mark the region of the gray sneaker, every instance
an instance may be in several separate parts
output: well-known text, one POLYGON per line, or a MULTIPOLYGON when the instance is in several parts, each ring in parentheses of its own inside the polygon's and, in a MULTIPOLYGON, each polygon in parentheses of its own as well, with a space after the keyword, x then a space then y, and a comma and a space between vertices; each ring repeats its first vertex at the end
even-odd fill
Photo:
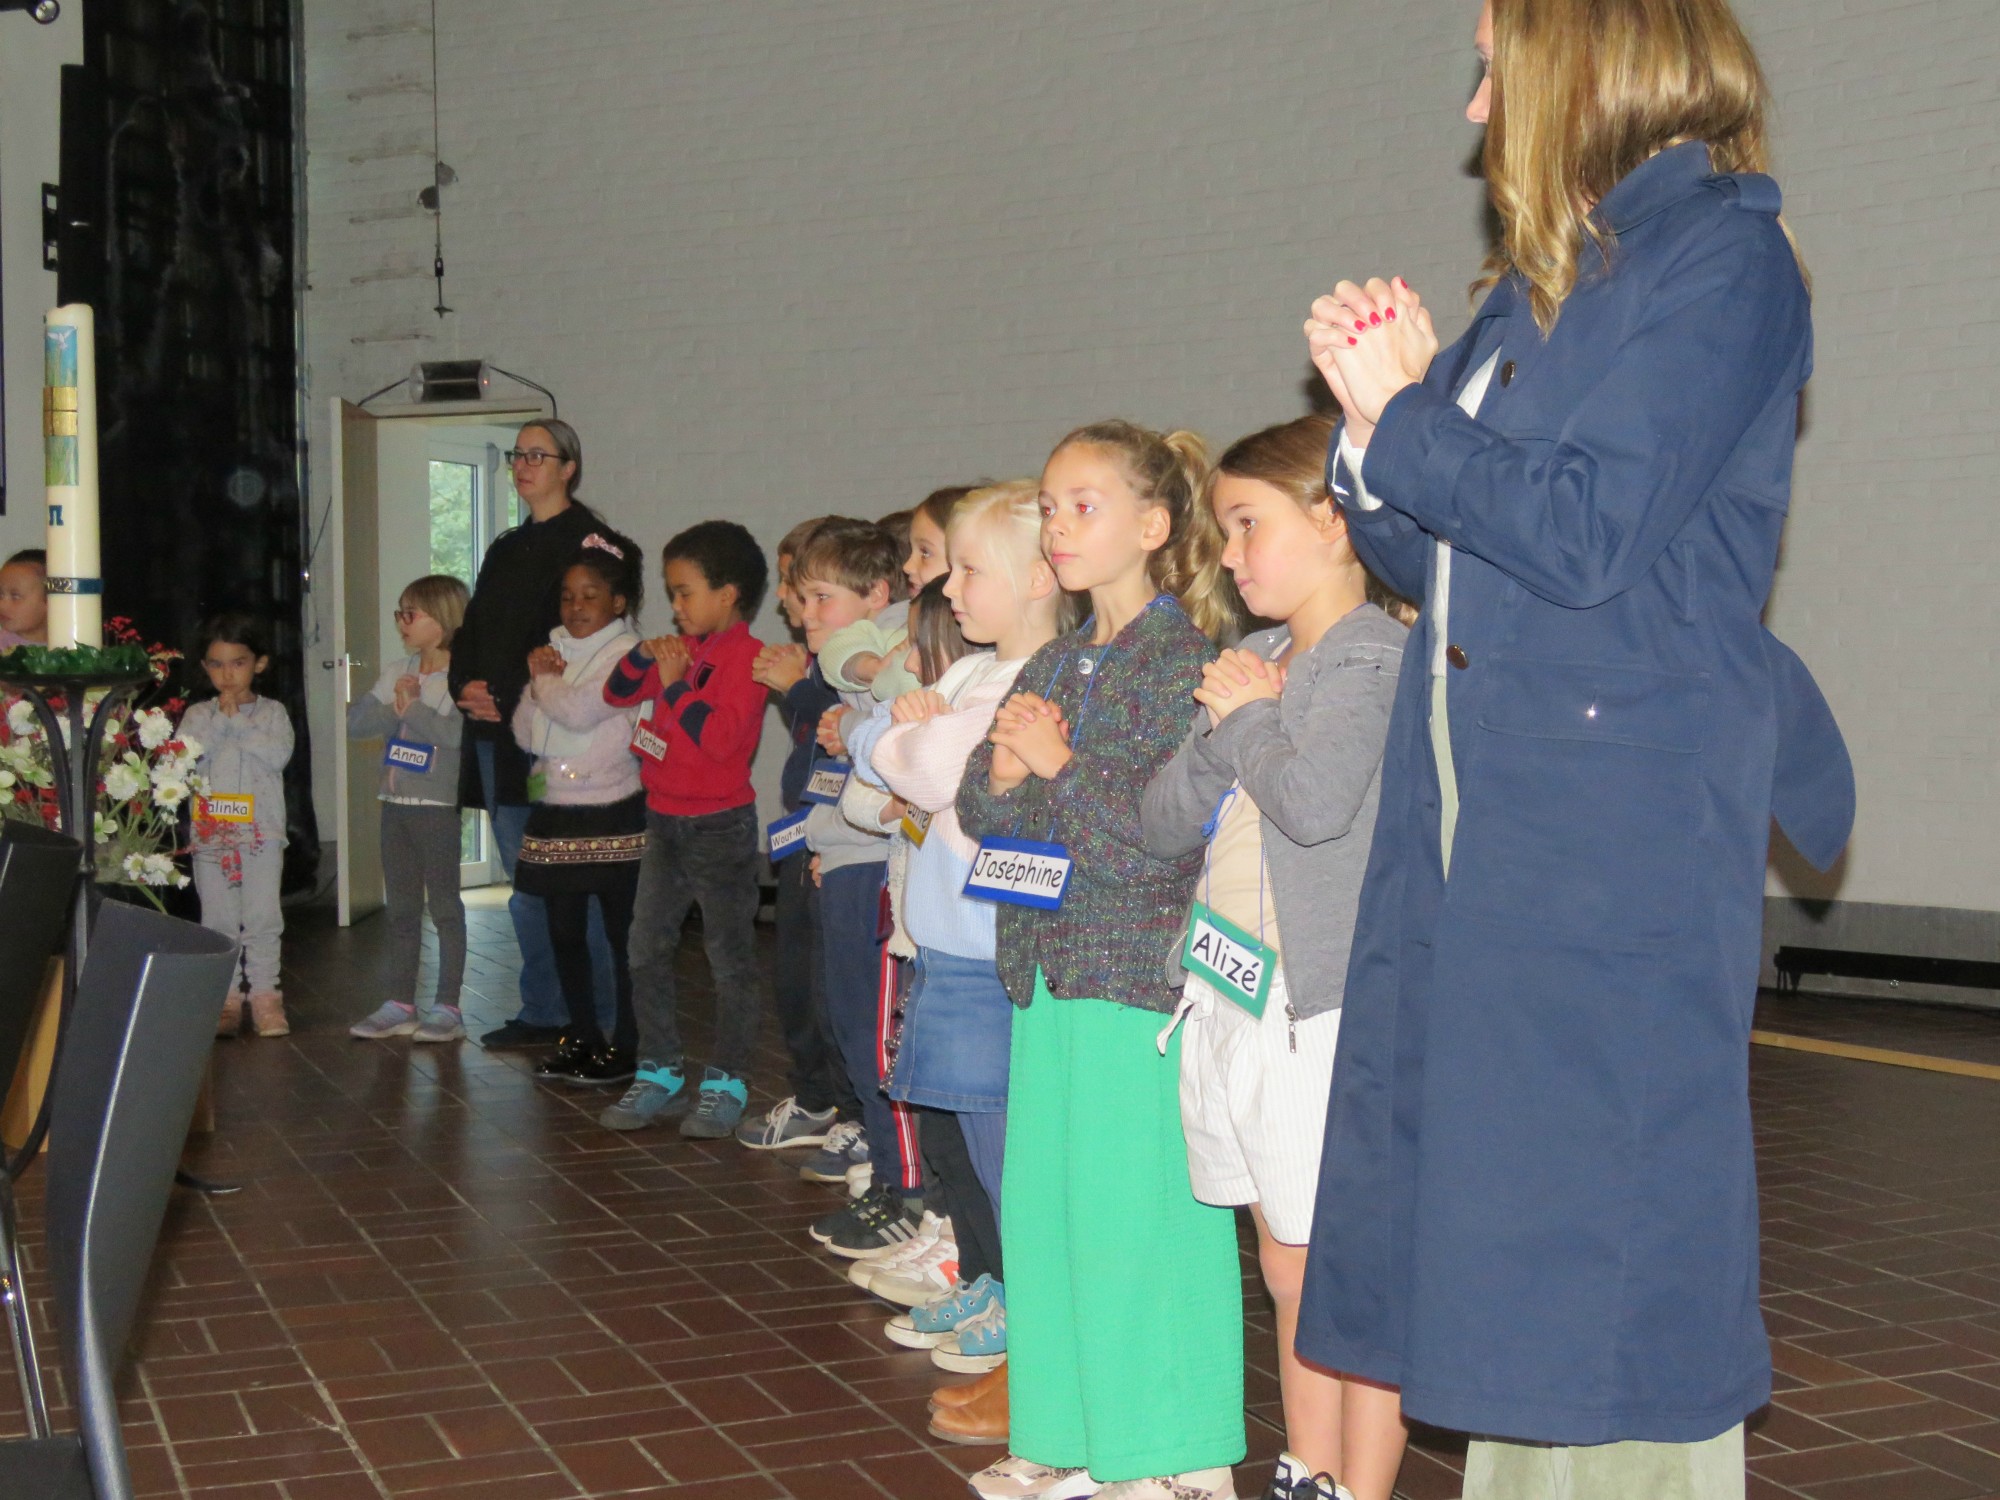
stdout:
POLYGON ((800 1166, 800 1175, 803 1180, 831 1183, 845 1183, 850 1168, 868 1161, 869 1149, 863 1127, 857 1122, 848 1121, 833 1124, 820 1148, 800 1166))
POLYGON ((711 1066, 705 1070, 693 1111, 681 1121, 679 1132, 682 1137, 692 1139, 721 1139, 733 1134, 744 1112, 747 1102, 747 1085, 744 1080, 711 1066))
POLYGON ((598 1121, 605 1128, 622 1131, 639 1130, 685 1114, 693 1102, 681 1068, 642 1061, 632 1083, 621 1098, 600 1113, 598 1121))
POLYGON ((816 1113, 800 1108, 795 1097, 787 1097, 757 1121, 745 1121, 736 1131, 736 1140, 755 1151, 822 1145, 835 1122, 836 1112, 832 1106, 822 1112, 816 1113))
POLYGON ((417 1032, 420 1024, 414 1006, 386 1000, 372 1013, 349 1028, 351 1036, 363 1039, 379 1039, 410 1035, 417 1032))
POLYGON ((414 1043, 446 1043, 464 1039, 466 1034, 461 1011, 455 1006, 434 1006, 424 1017, 421 1024, 415 1028, 411 1038, 414 1043))

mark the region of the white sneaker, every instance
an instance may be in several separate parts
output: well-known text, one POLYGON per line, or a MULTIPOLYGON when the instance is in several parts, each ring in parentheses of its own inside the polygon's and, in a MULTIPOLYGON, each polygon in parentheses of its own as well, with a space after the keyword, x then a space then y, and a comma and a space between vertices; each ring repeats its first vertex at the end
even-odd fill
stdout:
POLYGON ((968 1482, 971 1489, 984 1500, 1082 1500, 1099 1492, 1100 1487, 1084 1468, 1051 1468, 1010 1454, 1007 1458, 971 1476, 968 1482))
POLYGON ((915 1308, 950 1290, 957 1284, 960 1265, 959 1251, 946 1219, 944 1231, 923 1250, 893 1266, 883 1265, 866 1284, 866 1289, 878 1298, 905 1308, 915 1308))
POLYGON ((884 1246, 855 1260, 850 1267, 848 1277, 851 1283, 865 1290, 869 1289, 873 1278, 879 1273, 898 1270, 926 1252, 942 1234, 948 1238, 950 1234, 949 1221, 932 1211, 925 1210, 911 1239, 884 1246))
POLYGON ((1294 1500, 1354 1500, 1352 1492, 1335 1482, 1324 1472, 1313 1474, 1305 1462, 1289 1451, 1281 1451, 1276 1461, 1274 1477, 1266 1498, 1282 1496, 1294 1500))
POLYGON ((1115 1482, 1104 1486, 1095 1493, 1104 1500, 1236 1500, 1231 1469, 1226 1466, 1160 1477, 1115 1482))

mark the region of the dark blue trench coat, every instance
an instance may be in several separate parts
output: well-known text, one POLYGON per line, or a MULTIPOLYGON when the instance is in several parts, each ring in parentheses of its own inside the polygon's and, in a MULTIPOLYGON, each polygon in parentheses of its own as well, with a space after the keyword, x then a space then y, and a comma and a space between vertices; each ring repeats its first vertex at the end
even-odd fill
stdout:
POLYGON ((1428 727, 1429 609, 1403 662, 1347 987, 1298 1346, 1306 1358, 1401 1387, 1411 1417, 1472 1433, 1548 1442, 1699 1441, 1723 1432, 1768 1399, 1771 1363, 1758 1303, 1758 1222, 1746 1071, 1772 818, 1822 868, 1843 848, 1854 808, 1851 766, 1829 710, 1802 664, 1760 625, 1788 502, 1799 392, 1811 369, 1810 309, 1769 177, 1712 175, 1704 144, 1667 149, 1632 172, 1598 208, 1617 238, 1611 269, 1584 278, 1545 341, 1517 285, 1498 285, 1465 335, 1387 407, 1365 454, 1362 476, 1381 509, 1346 508, 1351 535, 1371 568, 1421 602, 1434 578, 1434 537, 1453 543, 1447 714, 1461 804, 1448 883, 1439 852, 1440 798, 1428 727), (1475 421, 1454 404, 1466 380, 1497 349, 1500 363, 1475 421))

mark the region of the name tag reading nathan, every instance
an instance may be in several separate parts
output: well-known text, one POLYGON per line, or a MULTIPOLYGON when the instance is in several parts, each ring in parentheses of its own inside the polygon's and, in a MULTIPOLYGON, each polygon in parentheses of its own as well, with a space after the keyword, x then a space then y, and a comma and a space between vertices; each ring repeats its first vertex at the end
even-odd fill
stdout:
POLYGON ((1277 951, 1200 902, 1193 903, 1182 958, 1183 966, 1251 1015, 1261 1017, 1269 992, 1277 951))
POLYGON ((668 746, 664 739, 653 731, 647 723, 641 721, 636 724, 630 746, 635 753, 657 761, 663 761, 668 755, 668 746))
POLYGON ((255 819, 255 800, 252 794, 209 793, 202 801, 202 810, 207 817, 216 821, 243 824, 253 823, 255 819))
POLYGON ((768 858, 775 863, 806 848, 806 823, 810 809, 803 809, 777 820, 767 826, 768 858))
POLYGON ((818 763, 813 767, 802 795, 804 801, 819 804, 830 805, 838 803, 851 771, 851 764, 843 759, 818 763))
POLYGON ((388 768, 406 770, 419 774, 428 774, 436 754, 436 746, 398 739, 391 739, 386 742, 383 765, 388 768))
POLYGON ((1051 911, 1060 908, 1073 863, 1063 844, 996 836, 982 840, 962 893, 969 897, 1051 911))

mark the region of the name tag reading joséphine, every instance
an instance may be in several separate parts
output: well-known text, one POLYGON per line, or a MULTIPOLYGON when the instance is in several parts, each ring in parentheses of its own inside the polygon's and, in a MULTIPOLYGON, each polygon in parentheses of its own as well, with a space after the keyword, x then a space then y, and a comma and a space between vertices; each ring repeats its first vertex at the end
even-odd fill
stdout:
POLYGON ((806 824, 810 810, 802 809, 767 825, 768 858, 775 863, 806 848, 806 824))
POLYGON ((255 822, 255 799, 253 794, 210 793, 202 799, 202 812, 213 821, 243 824, 255 822))
POLYGON ((1193 903, 1181 960, 1184 967, 1254 1017, 1260 1017, 1267 1002, 1277 951, 1200 902, 1193 903))
POLYGON ((1060 909, 1073 863, 1063 844, 995 836, 982 840, 962 893, 969 897, 1045 910, 1060 909))
POLYGON ((383 763, 387 768, 405 770, 420 774, 428 774, 436 753, 436 746, 399 739, 391 739, 386 742, 383 763))
POLYGON ((846 785, 851 769, 851 763, 845 760, 820 762, 812 769, 802 796, 803 801, 827 805, 837 804, 846 785))

